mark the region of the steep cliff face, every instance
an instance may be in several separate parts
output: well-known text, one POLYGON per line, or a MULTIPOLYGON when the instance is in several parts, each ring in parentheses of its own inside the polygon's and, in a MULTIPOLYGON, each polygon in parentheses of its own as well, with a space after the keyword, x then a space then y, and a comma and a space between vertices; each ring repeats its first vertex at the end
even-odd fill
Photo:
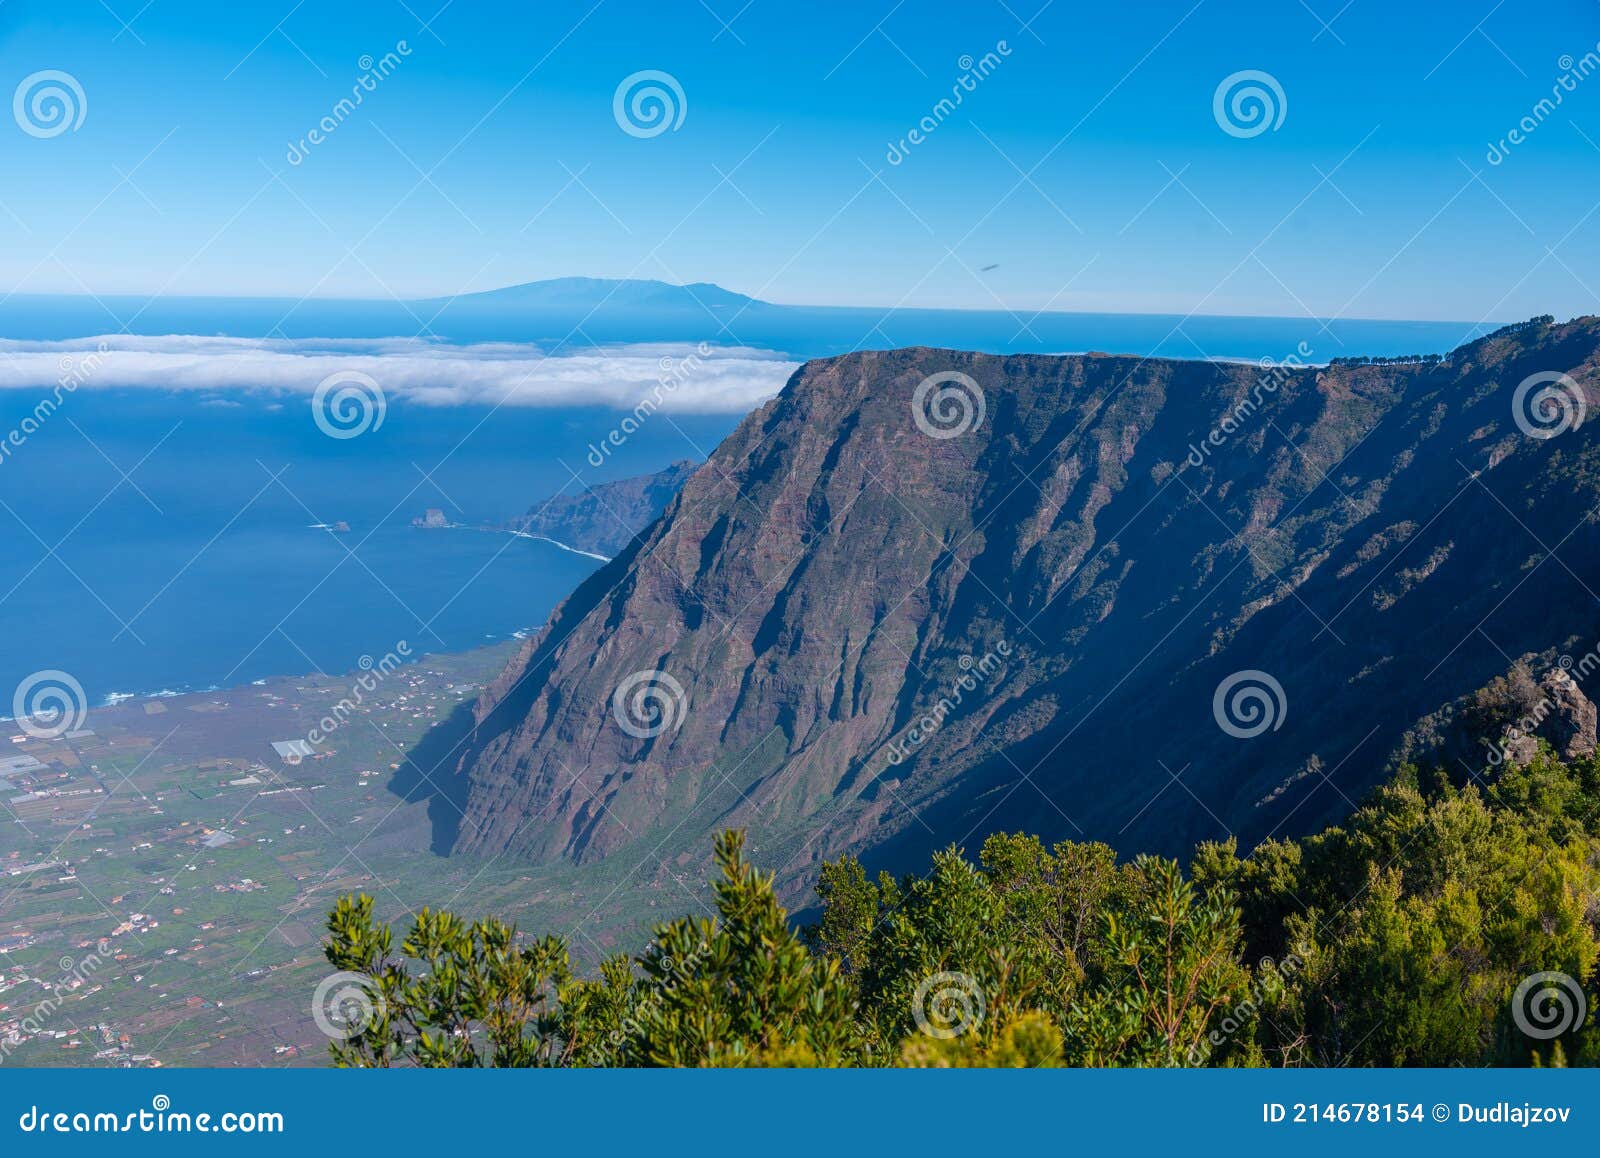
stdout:
POLYGON ((1559 423, 1561 401, 1595 403, 1600 322, 1515 327, 1427 363, 1274 367, 1097 356, 994 356, 919 348, 811 362, 690 476, 662 516, 568 600, 483 699, 460 771, 471 781, 458 851, 586 860, 619 851, 665 865, 723 824, 746 824, 787 878, 800 879, 820 857, 867 848, 889 863, 1004 827, 1166 851, 1233 831, 1247 842, 1325 824, 1418 743, 1417 722, 1479 689, 1521 657, 1544 663, 1600 628, 1600 537, 1595 530, 1600 418, 1545 439, 1522 431, 1559 423))

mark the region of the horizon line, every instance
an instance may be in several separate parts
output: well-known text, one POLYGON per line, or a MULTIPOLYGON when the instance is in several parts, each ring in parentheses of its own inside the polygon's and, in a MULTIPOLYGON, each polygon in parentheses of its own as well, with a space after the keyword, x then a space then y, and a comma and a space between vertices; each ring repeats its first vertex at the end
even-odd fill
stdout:
MULTIPOLYGON (((801 310, 868 310, 892 313, 954 313, 1008 315, 1094 317, 1207 318, 1218 319, 1480 326, 1514 324, 1524 318, 1486 318, 1473 322, 1451 317, 1386 317, 1272 313, 1201 313, 1176 310, 1092 309, 1070 310, 999 306, 886 306, 874 303, 828 303, 775 301, 756 297, 711 281, 676 283, 654 278, 611 277, 573 274, 513 283, 453 294, 376 297, 314 294, 301 296, 289 293, 175 293, 140 291, 11 291, 0 294, 0 307, 17 299, 44 298, 96 302, 108 299, 147 301, 246 302, 296 302, 297 306, 313 303, 372 304, 387 306, 442 301, 448 303, 560 282, 586 281, 614 284, 658 285, 674 289, 705 285, 746 299, 754 305, 801 310)), ((1575 314, 1571 320, 1589 315, 1575 314)))

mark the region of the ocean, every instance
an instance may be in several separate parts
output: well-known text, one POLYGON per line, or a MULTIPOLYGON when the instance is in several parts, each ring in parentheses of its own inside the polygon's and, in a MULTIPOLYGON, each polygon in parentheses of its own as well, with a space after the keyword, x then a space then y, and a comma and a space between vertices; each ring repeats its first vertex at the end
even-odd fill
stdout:
MULTIPOLYGON (((675 416, 642 429, 597 470, 586 461, 586 446, 618 421, 613 411, 390 404, 383 426, 347 441, 324 437, 313 423, 307 400, 241 392, 225 405, 167 392, 81 389, 0 466, 0 715, 9 715, 10 690, 37 670, 65 671, 80 681, 91 705, 111 697, 239 685, 271 675, 351 671, 405 643, 414 654, 461 650, 540 625, 556 604, 601 563, 546 542, 470 529, 422 530, 408 524, 430 507, 467 526, 501 521, 574 484, 563 461, 590 483, 649 471, 694 453, 689 441, 709 449, 737 422, 737 416, 675 416), (316 525, 342 522, 351 529, 337 534, 316 525)), ((15 429, 36 396, 0 390, 0 429, 15 429)))

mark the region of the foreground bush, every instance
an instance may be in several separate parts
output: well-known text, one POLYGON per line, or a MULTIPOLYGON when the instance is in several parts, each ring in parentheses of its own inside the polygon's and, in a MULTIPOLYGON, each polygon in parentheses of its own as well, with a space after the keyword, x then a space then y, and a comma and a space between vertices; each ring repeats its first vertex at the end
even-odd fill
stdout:
POLYGON ((685 918, 657 925, 641 954, 606 959, 592 978, 575 975, 561 937, 525 940, 503 923, 423 910, 395 953, 391 929, 375 922, 371 898, 343 897, 328 918, 327 958, 347 981, 332 1051, 336 1064, 367 1066, 795 1066, 1596 1065, 1600 1058, 1594 985, 1600 938, 1600 760, 1562 764, 1546 755, 1480 789, 1403 774, 1341 825, 1300 841, 1269 841, 1242 858, 1232 841, 1200 846, 1186 875, 1175 861, 1144 856, 1120 865, 1109 846, 1002 834, 987 839, 975 864, 954 847, 936 855, 925 876, 871 879, 854 858, 824 866, 817 886, 822 919, 797 935, 765 875, 747 862, 741 833, 717 838, 716 919, 685 918))

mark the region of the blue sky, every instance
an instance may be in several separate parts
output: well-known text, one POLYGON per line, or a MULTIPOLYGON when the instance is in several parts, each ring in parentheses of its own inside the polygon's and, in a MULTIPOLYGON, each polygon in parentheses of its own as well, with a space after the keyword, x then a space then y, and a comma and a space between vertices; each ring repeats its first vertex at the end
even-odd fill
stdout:
POLYGON ((442 295, 567 274, 711 282, 779 302, 1488 320, 1600 312, 1600 73, 1574 82, 1555 109, 1534 110, 1600 41, 1600 5, 1556 0, 1531 19, 1515 4, 1294 0, 1081 6, 1041 0, 631 3, 522 4, 381 0, 339 5, 122 0, 9 0, 0 7, 0 76, 5 94, 42 69, 70 73, 87 104, 80 127, 43 139, 0 117, 0 288, 12 292, 141 292, 385 297, 442 295), (624 133, 612 113, 618 82, 641 69, 670 73, 686 96, 682 125, 652 138, 624 133), (1244 69, 1269 73, 1283 93, 1282 124, 1252 137, 1223 131, 1212 103, 1222 79, 1244 69), (387 51, 400 62, 298 165, 286 156, 387 51), (885 157, 986 52, 998 61, 897 165, 885 157), (1492 165, 1485 153, 1530 115, 1537 125, 1492 165))

